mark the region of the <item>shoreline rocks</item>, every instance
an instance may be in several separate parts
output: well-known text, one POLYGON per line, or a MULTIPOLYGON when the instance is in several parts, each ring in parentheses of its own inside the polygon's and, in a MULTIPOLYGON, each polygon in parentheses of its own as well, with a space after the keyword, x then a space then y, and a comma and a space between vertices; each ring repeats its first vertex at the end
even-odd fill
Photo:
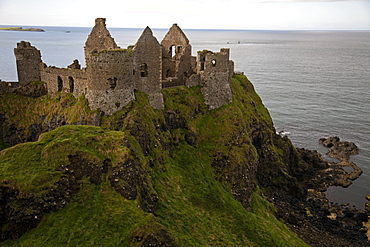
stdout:
POLYGON ((330 148, 326 155, 336 158, 342 161, 348 161, 350 155, 355 155, 359 153, 358 150, 357 146, 352 142, 344 141, 340 141, 340 138, 335 136, 335 137, 324 138, 320 138, 319 141, 322 144, 326 147, 330 148))

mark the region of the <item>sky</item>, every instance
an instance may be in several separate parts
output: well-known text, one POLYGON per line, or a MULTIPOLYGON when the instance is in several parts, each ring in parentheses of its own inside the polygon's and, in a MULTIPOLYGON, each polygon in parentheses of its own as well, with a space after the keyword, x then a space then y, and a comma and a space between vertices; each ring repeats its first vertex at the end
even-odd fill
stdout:
POLYGON ((259 30, 370 30, 370 0, 249 0, 133 0, 129 1, 123 0, 0 0, 0 25, 15 26, 67 26, 90 27, 94 25, 95 18, 100 17, 106 18, 107 27, 142 28, 148 26, 152 28, 167 28, 176 22, 182 29, 236 29, 259 30))

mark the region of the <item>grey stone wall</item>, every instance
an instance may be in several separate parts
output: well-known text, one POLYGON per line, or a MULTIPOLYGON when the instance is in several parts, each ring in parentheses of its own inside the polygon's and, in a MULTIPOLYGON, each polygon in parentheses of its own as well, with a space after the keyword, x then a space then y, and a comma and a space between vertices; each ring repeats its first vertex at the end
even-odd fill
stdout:
POLYGON ((100 51, 105 50, 119 49, 119 48, 112 37, 111 36, 109 32, 106 28, 106 19, 104 18, 97 18, 95 21, 95 26, 94 26, 85 43, 84 52, 85 50, 85 63, 88 68, 89 66, 91 55, 96 54, 100 51))
POLYGON ((193 74, 195 73, 195 58, 192 57, 192 48, 187 37, 177 24, 173 24, 163 39, 161 43, 162 47, 162 78, 165 82, 169 81, 168 86, 174 86, 185 85, 185 81, 193 74))
POLYGON ((202 86, 202 91, 207 105, 213 110, 232 101, 231 90, 231 77, 234 71, 234 64, 229 58, 229 49, 222 49, 216 53, 209 51, 198 52, 198 59, 190 54, 192 48, 188 39, 182 30, 175 23, 169 30, 160 44, 149 27, 145 28, 135 45, 125 49, 118 47, 106 27, 104 18, 97 18, 84 46, 86 68, 82 68, 77 60, 66 68, 48 67, 42 63, 40 51, 27 42, 21 41, 14 51, 16 56, 19 79, 21 83, 41 80, 47 83, 48 94, 52 94, 60 91, 72 93, 77 97, 83 94, 88 100, 91 109, 99 109, 110 115, 119 110, 134 99, 134 90, 144 91, 148 96, 150 104, 157 109, 163 109, 164 105, 162 92, 162 88, 178 86, 202 86))
POLYGON ((97 109, 99 108, 108 114, 110 114, 120 109, 130 101, 134 99, 133 93, 135 88, 133 73, 134 73, 133 56, 133 51, 129 49, 120 49, 118 50, 104 50, 100 51, 96 54, 91 55, 90 62, 90 66, 86 68, 88 77, 86 97, 89 101, 89 104, 92 109, 97 109))
POLYGON ((204 86, 201 90, 205 100, 205 103, 212 109, 217 108, 221 106, 229 103, 232 101, 231 82, 231 78, 233 71, 233 62, 229 60, 229 49, 221 49, 220 52, 216 53, 208 51, 204 52, 198 52, 198 61, 202 61, 198 65, 198 71, 200 75, 201 83, 204 86))
POLYGON ((41 81, 40 74, 39 65, 42 61, 41 60, 41 55, 40 51, 30 44, 29 42, 22 41, 19 43, 17 43, 17 47, 13 49, 16 59, 17 70, 18 76, 18 80, 19 84, 24 84, 31 81, 41 81))
POLYGON ((64 92, 73 93, 76 98, 86 92, 87 84, 87 74, 85 69, 60 68, 52 66, 48 67, 44 64, 40 64, 40 68, 41 80, 47 83, 48 94, 51 94, 62 91, 64 92))
POLYGON ((161 94, 162 86, 161 78, 162 76, 162 62, 161 58, 162 54, 162 47, 154 36, 152 32, 148 26, 143 32, 139 39, 134 47, 133 55, 133 59, 134 69, 136 72, 134 76, 135 88, 148 94, 150 103, 154 108, 159 109, 163 109, 164 105, 163 100, 163 95, 161 94))

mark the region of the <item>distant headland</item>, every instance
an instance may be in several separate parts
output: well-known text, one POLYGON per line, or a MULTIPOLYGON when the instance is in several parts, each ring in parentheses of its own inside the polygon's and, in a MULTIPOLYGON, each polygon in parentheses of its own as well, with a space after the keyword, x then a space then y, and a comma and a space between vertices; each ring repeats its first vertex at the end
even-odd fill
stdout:
POLYGON ((26 31, 41 32, 45 32, 45 30, 38 28, 30 28, 14 27, 2 27, 4 28, 0 28, 0 30, 15 31, 26 31))

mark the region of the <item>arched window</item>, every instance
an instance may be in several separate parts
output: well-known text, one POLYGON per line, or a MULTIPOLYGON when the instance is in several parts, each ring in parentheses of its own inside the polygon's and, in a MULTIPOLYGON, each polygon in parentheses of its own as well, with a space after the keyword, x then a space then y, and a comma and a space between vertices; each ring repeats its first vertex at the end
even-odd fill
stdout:
POLYGON ((214 59, 210 62, 212 63, 212 67, 215 67, 216 65, 216 60, 214 59))
POLYGON ((69 78, 68 76, 69 82, 70 93, 73 93, 74 91, 74 81, 73 77, 70 76, 69 78))
POLYGON ((57 78, 57 82, 58 92, 61 92, 63 87, 63 81, 61 77, 59 75, 57 78))

